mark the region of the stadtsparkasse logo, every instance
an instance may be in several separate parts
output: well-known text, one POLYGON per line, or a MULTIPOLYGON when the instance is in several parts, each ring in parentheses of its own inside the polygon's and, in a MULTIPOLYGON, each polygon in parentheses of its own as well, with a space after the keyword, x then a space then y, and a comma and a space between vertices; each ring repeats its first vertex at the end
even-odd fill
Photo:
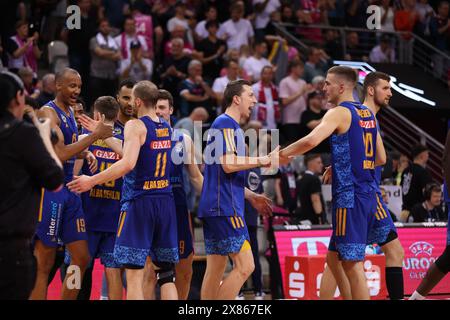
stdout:
POLYGON ((436 259, 433 255, 434 246, 427 242, 423 241, 415 242, 409 246, 410 255, 404 260, 404 269, 409 272, 410 279, 423 279, 429 267, 434 263, 436 259))

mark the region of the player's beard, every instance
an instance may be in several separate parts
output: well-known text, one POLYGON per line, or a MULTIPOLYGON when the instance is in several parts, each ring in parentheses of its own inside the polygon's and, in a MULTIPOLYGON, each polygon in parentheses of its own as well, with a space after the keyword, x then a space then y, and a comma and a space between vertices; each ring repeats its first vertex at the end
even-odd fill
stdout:
POLYGON ((375 95, 374 97, 374 101, 376 105, 380 107, 380 109, 388 107, 389 103, 389 100, 386 101, 386 99, 383 100, 378 97, 378 95, 375 95))

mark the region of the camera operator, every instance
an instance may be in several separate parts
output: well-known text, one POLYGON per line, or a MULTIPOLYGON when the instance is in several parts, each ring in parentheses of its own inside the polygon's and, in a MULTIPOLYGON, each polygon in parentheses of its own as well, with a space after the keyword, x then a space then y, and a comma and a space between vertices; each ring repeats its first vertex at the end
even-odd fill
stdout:
POLYGON ((2 72, 0 77, 0 211, 0 299, 28 299, 34 284, 36 269, 36 264, 31 248, 31 240, 35 232, 43 187, 49 190, 60 190, 64 181, 64 175, 61 164, 52 147, 50 123, 49 119, 39 121, 32 110, 27 114, 32 123, 24 121, 25 103, 24 89, 23 84, 17 76, 8 72, 2 72))

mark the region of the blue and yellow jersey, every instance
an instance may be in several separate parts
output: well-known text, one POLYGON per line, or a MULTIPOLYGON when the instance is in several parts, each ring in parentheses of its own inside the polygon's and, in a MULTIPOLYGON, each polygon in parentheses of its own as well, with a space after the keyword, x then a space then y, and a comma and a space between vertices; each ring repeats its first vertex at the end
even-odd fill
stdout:
POLYGON ((168 123, 162 119, 158 122, 151 120, 147 115, 139 119, 144 123, 147 130, 146 139, 140 150, 136 165, 134 169, 134 178, 131 198, 133 199, 142 195, 155 195, 172 194, 172 189, 170 183, 171 163, 170 159, 172 150, 172 140, 171 142, 172 130, 168 123))
POLYGON ((227 174, 223 169, 219 159, 222 156, 228 153, 233 153, 238 156, 245 157, 245 144, 243 131, 235 120, 226 114, 221 114, 213 123, 208 133, 207 145, 205 149, 205 160, 204 181, 199 205, 198 214, 199 217, 228 216, 238 215, 244 217, 245 200, 244 194, 245 184, 245 171, 241 171, 227 174))
MULTIPOLYGON (((123 179, 119 178, 94 187, 89 191, 82 194, 83 210, 85 214, 86 223, 91 231, 110 232, 116 232, 118 220, 120 213, 120 203, 123 179)), ((120 159, 119 155, 112 150, 103 140, 96 140, 88 149, 96 158, 98 162, 98 169, 94 174, 104 171, 120 159)), ((116 123, 114 126, 114 137, 123 141, 123 135, 116 133, 122 132, 116 123)), ((86 175, 93 175, 90 171, 89 166, 85 160, 82 170, 82 173, 86 175)))
POLYGON ((362 193, 366 194, 376 191, 375 186, 375 163, 376 151, 377 127, 376 120, 372 112, 365 106, 356 102, 343 102, 339 106, 346 108, 351 112, 352 118, 350 128, 346 133, 340 134, 334 134, 331 136, 332 170, 333 179, 332 186, 333 201, 336 207, 341 208, 353 208, 355 194, 362 193))
MULTIPOLYGON (((77 142, 78 138, 78 130, 74 115, 72 110, 70 109, 68 114, 61 109, 56 105, 54 101, 50 101, 45 105, 54 109, 57 114, 60 121, 60 125, 59 127, 64 137, 64 144, 69 145, 77 142)), ((74 165, 76 157, 72 157, 63 163, 63 168, 65 176, 65 184, 69 182, 73 179, 73 173, 74 165)))
POLYGON ((173 150, 172 152, 174 157, 170 157, 172 168, 170 176, 170 181, 174 198, 175 204, 177 206, 187 206, 186 193, 184 189, 183 173, 184 163, 184 138, 182 130, 178 130, 174 129, 172 138, 173 150))

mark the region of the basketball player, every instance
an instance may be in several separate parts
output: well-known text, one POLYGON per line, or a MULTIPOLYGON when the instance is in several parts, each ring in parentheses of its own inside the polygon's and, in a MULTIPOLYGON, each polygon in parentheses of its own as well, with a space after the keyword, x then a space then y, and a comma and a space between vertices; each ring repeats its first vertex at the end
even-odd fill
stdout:
MULTIPOLYGON (((380 188, 382 167, 378 166, 375 170, 375 187, 377 195, 377 209, 374 214, 376 218, 368 236, 367 244, 378 244, 381 248, 386 258, 386 283, 390 299, 393 300, 401 300, 404 296, 403 272, 402 267, 404 252, 399 240, 396 228, 390 215, 387 206, 384 202, 382 197, 380 188)), ((375 115, 383 108, 388 107, 389 101, 392 95, 389 75, 381 72, 372 72, 366 75, 363 88, 364 98, 363 104, 369 108, 375 115)), ((326 287, 330 286, 330 290, 321 290, 321 298, 326 299, 332 299, 335 288, 325 283, 329 278, 325 276, 322 279, 322 284, 326 287)), ((341 292, 348 292, 347 279, 338 279, 339 287, 341 292)), ((344 273, 338 272, 341 276, 344 273)), ((327 173, 332 172, 328 170, 327 173)))
MULTIPOLYGON (((431 265, 421 283, 408 300, 424 300, 425 298, 430 292, 447 274, 450 270, 450 222, 447 225, 447 245, 441 256, 431 265)), ((444 152, 443 155, 443 166, 445 183, 444 186, 444 197, 448 208, 450 208, 450 196, 449 188, 450 182, 450 129, 447 134, 444 152)), ((449 210, 449 218, 450 216, 450 209, 449 210)))
MULTIPOLYGON (((56 193, 43 191, 41 206, 36 234, 34 251, 37 261, 37 272, 35 286, 29 299, 46 299, 49 275, 55 259, 56 249, 58 245, 64 244, 72 257, 71 265, 79 268, 71 268, 77 276, 82 278, 90 259, 88 251, 85 224, 80 197, 64 187, 61 191, 56 193)), ((89 154, 88 163, 96 162, 91 153, 82 152, 96 140, 110 137, 113 133, 112 127, 107 125, 100 121, 96 125, 91 134, 81 141, 77 141, 78 133, 77 126, 71 106, 75 104, 81 89, 81 78, 77 71, 66 67, 56 75, 56 98, 45 105, 39 110, 39 117, 50 118, 51 123, 58 136, 59 140, 55 147, 56 154, 64 164, 65 182, 72 181, 74 161, 76 157, 85 157, 89 154)), ((64 281, 61 295, 61 299, 76 299, 80 288, 67 286, 67 279, 72 274, 68 273, 64 281)))
POLYGON ((331 135, 333 182, 332 188, 333 198, 333 231, 327 256, 327 262, 336 278, 336 261, 341 260, 344 271, 349 281, 352 299, 370 300, 364 272, 363 263, 368 232, 375 218, 373 214, 377 209, 377 203, 374 185, 375 166, 385 164, 386 156, 380 135, 377 129, 375 117, 368 108, 354 101, 352 93, 357 81, 357 75, 351 68, 340 66, 329 68, 325 82, 324 89, 329 103, 337 106, 327 112, 321 122, 310 134, 280 151, 280 157, 290 157, 296 155, 303 154, 316 146, 331 135))
MULTIPOLYGON (((207 265, 201 290, 201 299, 234 299, 244 283, 254 270, 254 264, 253 257, 249 242, 249 237, 244 218, 244 200, 246 191, 245 186, 245 170, 263 166, 269 166, 278 160, 279 146, 267 156, 257 157, 246 157, 244 136, 239 124, 241 120, 247 120, 257 102, 249 82, 242 80, 236 80, 228 84, 225 90, 223 104, 225 113, 216 118, 210 129, 204 154, 205 162, 204 181, 197 216, 203 220, 203 226, 207 259, 207 265), (224 280, 223 277, 229 255, 233 262, 233 269, 224 280)), ((271 209, 267 208, 271 202, 262 195, 253 205, 260 212, 270 215, 271 209)))
MULTIPOLYGON (((127 299, 143 299, 143 285, 144 267, 147 256, 151 255, 158 277, 158 283, 161 287, 161 299, 178 299, 175 283, 175 265, 178 261, 178 251, 175 208, 169 178, 171 164, 168 158, 171 152, 171 129, 168 123, 158 117, 155 108, 158 96, 158 91, 155 85, 148 81, 141 81, 134 86, 132 93, 132 104, 137 112, 139 118, 135 120, 129 120, 125 127, 125 133, 123 157, 109 168, 91 177, 87 176, 76 177, 68 185, 73 192, 84 192, 96 185, 119 178, 132 171, 134 175, 128 186, 128 210, 122 212, 120 216, 114 253, 115 260, 126 268, 127 288, 127 299)), ((125 193, 125 179, 122 193, 125 193)))

